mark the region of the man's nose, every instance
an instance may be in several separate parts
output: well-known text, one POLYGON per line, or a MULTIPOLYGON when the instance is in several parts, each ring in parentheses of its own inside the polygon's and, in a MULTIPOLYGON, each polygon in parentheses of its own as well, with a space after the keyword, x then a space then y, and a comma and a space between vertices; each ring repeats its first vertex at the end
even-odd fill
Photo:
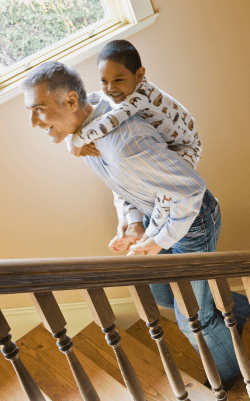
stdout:
POLYGON ((30 122, 32 127, 34 128, 38 125, 39 121, 39 119, 36 112, 32 110, 30 114, 30 122))

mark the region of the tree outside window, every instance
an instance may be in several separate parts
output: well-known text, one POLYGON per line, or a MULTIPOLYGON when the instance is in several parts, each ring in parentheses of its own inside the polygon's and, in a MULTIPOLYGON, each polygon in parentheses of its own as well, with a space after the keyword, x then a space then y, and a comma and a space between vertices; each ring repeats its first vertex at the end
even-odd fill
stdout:
POLYGON ((75 33, 84 29, 106 17, 104 4, 103 0, 0 0, 0 70, 2 74, 8 67, 16 62, 41 50, 75 33))

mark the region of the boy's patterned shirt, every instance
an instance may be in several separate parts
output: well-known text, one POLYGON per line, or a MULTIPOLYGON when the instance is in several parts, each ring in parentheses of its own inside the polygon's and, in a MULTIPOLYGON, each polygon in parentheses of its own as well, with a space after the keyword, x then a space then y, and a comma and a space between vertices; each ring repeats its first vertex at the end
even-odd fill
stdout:
POLYGON ((202 148, 200 139, 196 130, 195 121, 186 109, 181 104, 166 93, 157 88, 154 84, 148 82, 144 76, 143 81, 138 84, 134 92, 118 105, 112 102, 112 100, 104 95, 102 91, 90 95, 89 101, 98 103, 98 98, 103 97, 111 103, 112 110, 105 114, 82 129, 73 136, 73 144, 78 147, 91 142, 108 134, 116 127, 134 115, 137 114, 149 122, 160 133, 170 149, 176 152, 196 168, 201 155, 202 148))

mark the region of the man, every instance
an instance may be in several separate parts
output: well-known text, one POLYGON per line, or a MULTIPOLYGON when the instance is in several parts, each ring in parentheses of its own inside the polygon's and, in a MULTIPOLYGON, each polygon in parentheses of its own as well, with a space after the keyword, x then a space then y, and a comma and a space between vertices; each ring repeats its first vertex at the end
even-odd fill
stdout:
MULTIPOLYGON (((140 211, 145 217, 145 225, 147 224, 154 207, 155 197, 158 192, 165 193, 170 202, 170 212, 164 225, 156 236, 148 238, 145 233, 140 243, 133 246, 133 253, 141 252, 146 254, 167 253, 200 252, 215 251, 220 229, 220 212, 218 202, 206 187, 205 182, 200 175, 174 152, 170 151, 160 134, 148 123, 136 115, 106 136, 97 140, 95 153, 97 157, 85 156, 85 161, 95 174, 104 181, 109 188, 140 211)), ((102 98, 97 105, 89 104, 83 83, 79 75, 73 70, 57 62, 47 62, 34 69, 22 83, 26 107, 30 110, 32 127, 39 126, 44 129, 54 143, 58 143, 110 109, 110 103, 102 98)), ((225 327, 222 317, 215 311, 213 300, 207 281, 197 281, 192 283, 200 309, 200 319, 204 329, 203 333, 217 365, 223 382, 238 374, 239 370, 233 347, 229 330, 225 327)), ((159 284, 150 286, 158 304, 174 308, 174 299, 169 284, 159 284)), ((234 294, 237 305, 235 312, 245 318, 237 321, 242 327, 250 313, 249 305, 245 296, 238 298, 238 294, 234 294)), ((195 347, 194 337, 190 331, 186 320, 175 305, 177 321, 181 329, 195 347)))

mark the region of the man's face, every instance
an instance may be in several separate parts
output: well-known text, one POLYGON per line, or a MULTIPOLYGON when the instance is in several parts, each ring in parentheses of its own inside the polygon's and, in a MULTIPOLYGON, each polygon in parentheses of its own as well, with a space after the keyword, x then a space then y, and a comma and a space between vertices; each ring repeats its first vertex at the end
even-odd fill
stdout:
POLYGON ((32 127, 38 126, 45 130, 46 134, 51 137, 52 142, 59 143, 69 134, 74 133, 77 128, 74 116, 70 108, 70 106, 65 93, 48 93, 46 83, 42 83, 28 89, 24 93, 26 106, 30 111, 30 118, 32 127))
POLYGON ((108 60, 104 60, 99 63, 98 68, 99 75, 102 89, 106 95, 110 97, 116 104, 121 103, 124 99, 127 96, 133 92, 138 82, 142 82, 141 81, 144 75, 143 71, 145 71, 143 67, 139 68, 135 74, 128 70, 124 65, 108 60))

